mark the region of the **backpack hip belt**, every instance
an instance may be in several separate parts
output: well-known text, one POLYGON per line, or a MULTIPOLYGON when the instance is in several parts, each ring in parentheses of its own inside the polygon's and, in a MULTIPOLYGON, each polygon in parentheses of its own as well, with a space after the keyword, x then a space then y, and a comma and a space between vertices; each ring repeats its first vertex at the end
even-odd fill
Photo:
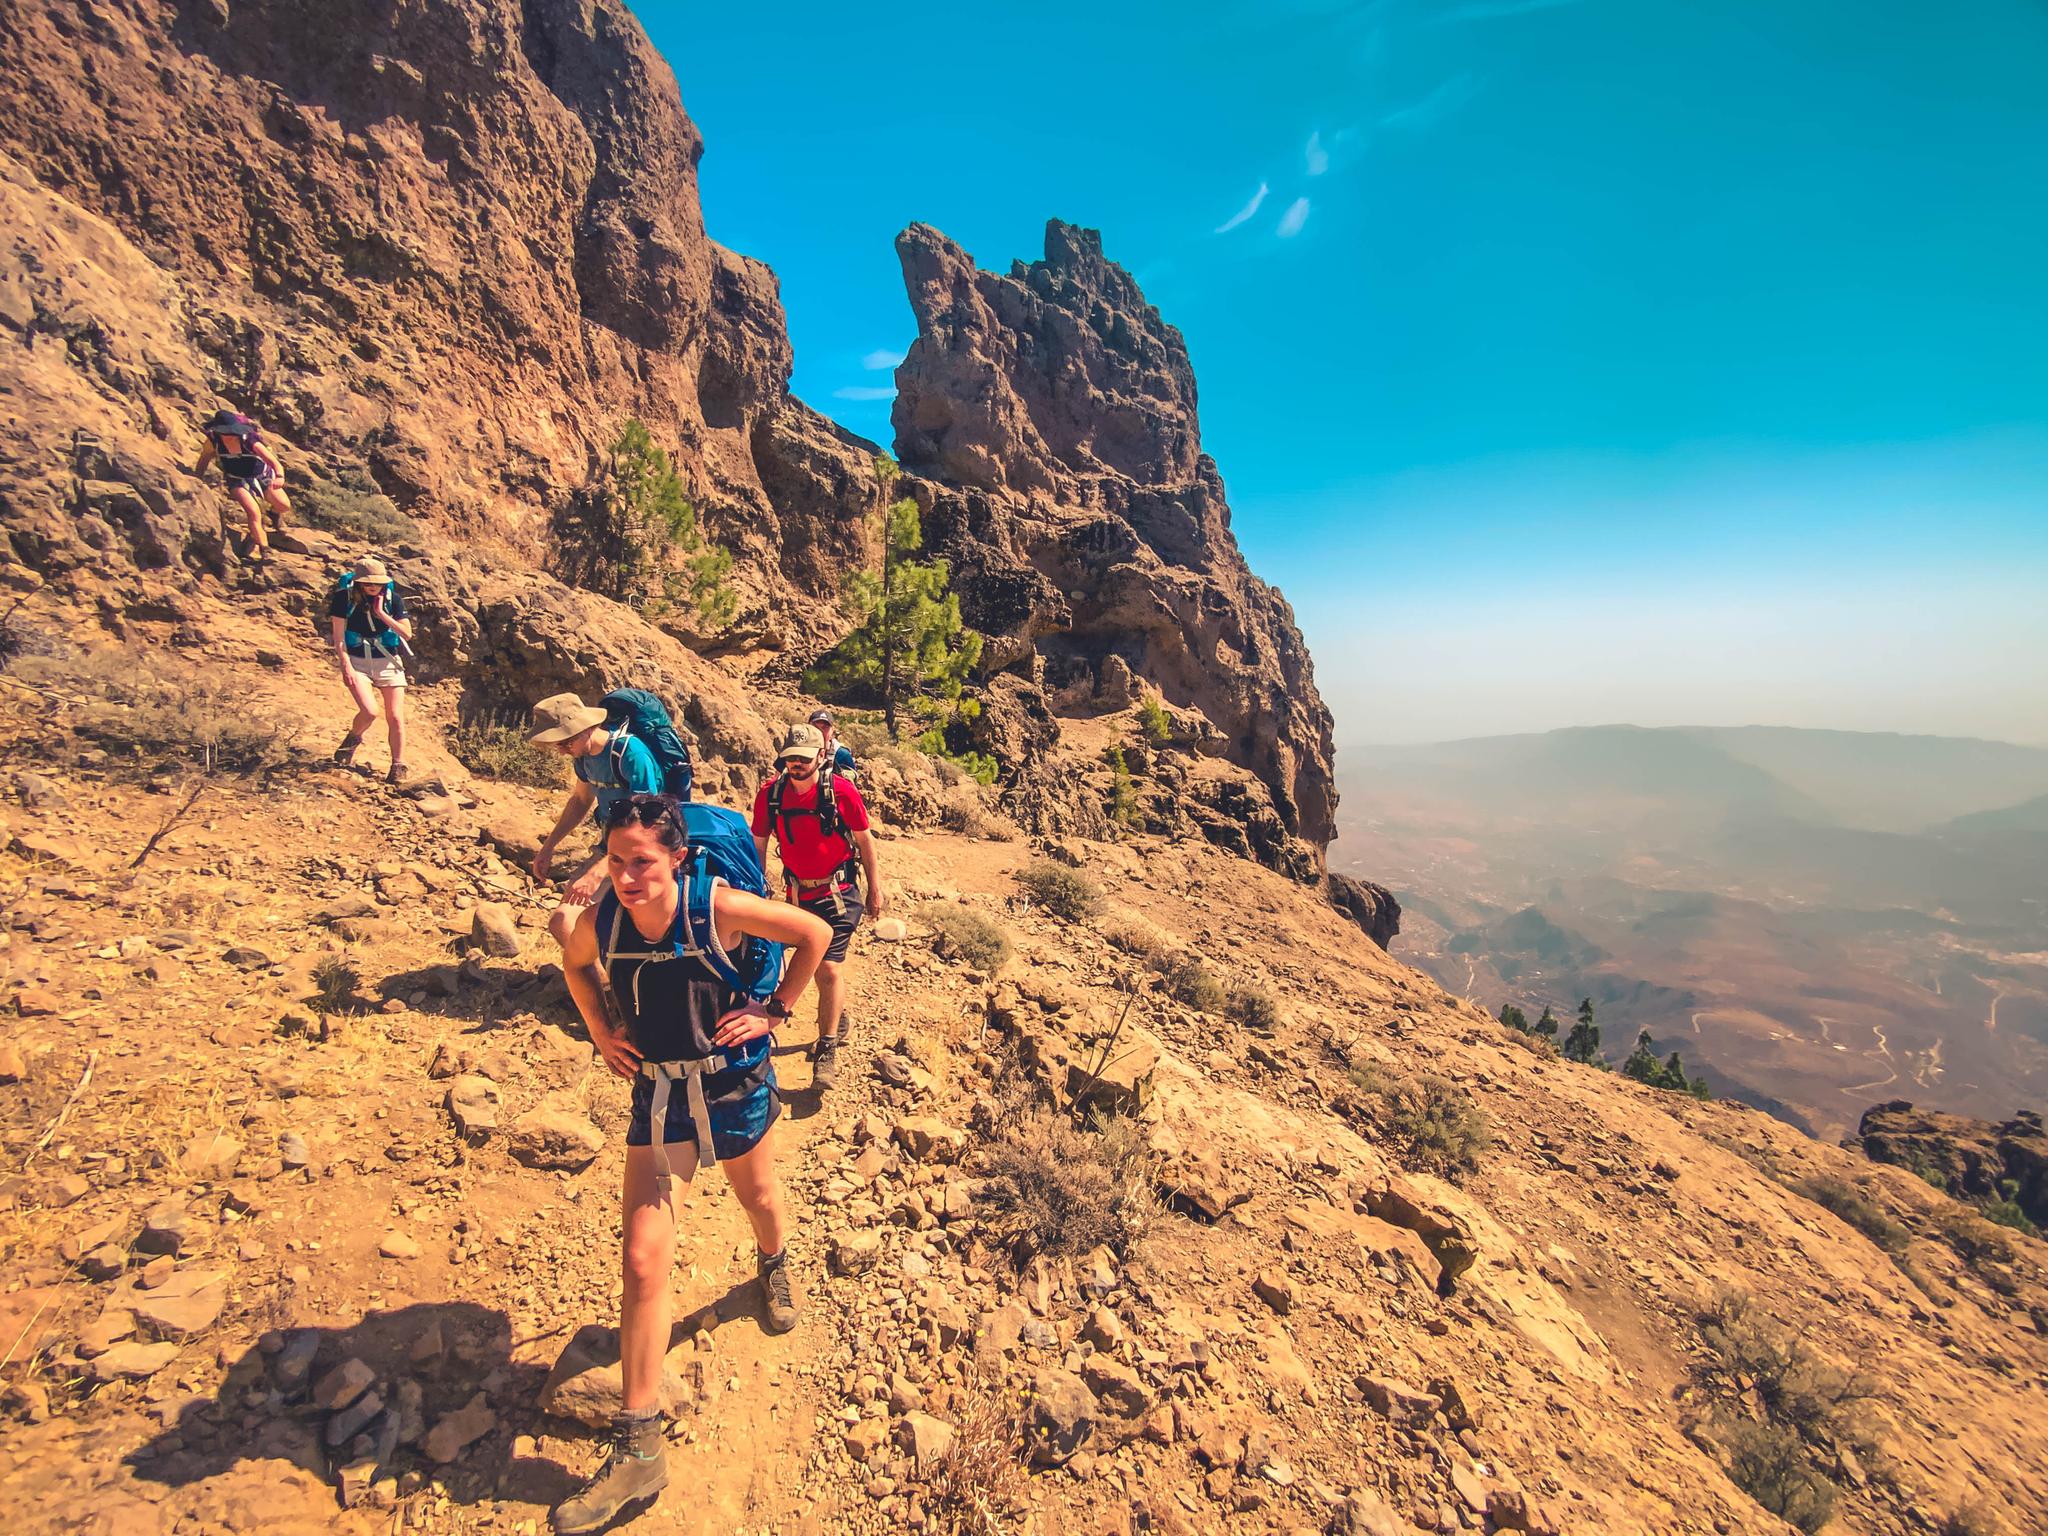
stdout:
POLYGON ((680 1079, 685 1085, 686 1099, 694 1130, 700 1168, 715 1166, 717 1159, 707 1102, 702 1085, 704 1075, 744 1064, 725 1052, 705 1057, 661 1062, 643 1061, 639 1072, 654 1083, 650 1111, 650 1140, 658 1182, 666 1189, 673 1177, 667 1154, 667 1118, 673 1084, 680 1079))
POLYGON ((844 892, 854 884, 857 866, 851 859, 824 878, 808 880, 791 875, 787 877, 791 895, 789 899, 798 904, 802 904, 804 893, 821 889, 829 890, 835 915, 842 915, 845 909, 844 892))

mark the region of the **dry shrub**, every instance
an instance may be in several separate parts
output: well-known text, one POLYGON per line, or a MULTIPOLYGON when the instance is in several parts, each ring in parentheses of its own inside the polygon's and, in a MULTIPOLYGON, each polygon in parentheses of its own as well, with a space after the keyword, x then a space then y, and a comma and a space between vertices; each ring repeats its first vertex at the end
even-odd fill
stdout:
POLYGON ((388 548, 422 542, 419 526, 382 493, 374 480, 360 467, 345 467, 330 480, 313 470, 290 489, 295 510, 305 523, 370 548, 388 548))
POLYGON ((1454 1179, 1477 1169, 1481 1155, 1491 1146, 1491 1129, 1485 1117, 1461 1088, 1432 1074, 1387 1074, 1366 1063, 1352 1067, 1348 1078, 1364 1099, 1362 1107, 1384 1136, 1395 1142, 1415 1165, 1454 1179))
POLYGON ((922 905, 916 916, 935 933, 934 948, 947 958, 959 957, 978 970, 992 974, 1000 970, 1014 952, 1008 934, 1000 925, 971 908, 957 902, 934 901, 922 905))
POLYGON ((2021 1256, 2009 1229, 1987 1220, 1970 1208, 1958 1204, 1942 1214, 1936 1221, 1941 1236, 1973 1273, 2000 1294, 2009 1297, 2019 1294, 2020 1282, 2014 1268, 2021 1256))
POLYGON ((1181 952, 1163 958, 1157 963, 1163 983, 1170 996, 1184 1005, 1206 1013, 1217 1013, 1223 1009, 1227 995, 1223 983, 1190 953, 1181 952))
POLYGON ((136 647, 117 647, 63 657, 24 657, 16 669, 29 681, 83 696, 76 718, 77 730, 109 750, 147 760, 192 762, 203 771, 253 775, 283 766, 306 726, 302 718, 250 695, 244 687, 136 647))
POLYGON ((1255 985, 1243 985, 1232 991, 1225 1005, 1226 1016, 1251 1032, 1266 1036, 1275 1035, 1281 1020, 1278 1004, 1268 991, 1255 985))
POLYGON ((1746 1293, 1726 1290, 1700 1316, 1700 1335, 1708 1356, 1694 1369, 1717 1403, 1722 1450, 1731 1478, 1763 1506, 1811 1534, 1829 1520, 1835 1495, 1828 1482, 1847 1452, 1871 1462, 1878 1453, 1860 1406, 1875 1393, 1871 1381, 1859 1373, 1842 1369, 1813 1351, 1805 1336, 1758 1309, 1746 1293))
POLYGON ((565 781, 565 759, 551 748, 530 743, 524 727, 510 720, 486 715, 476 715, 458 722, 445 733, 444 742, 451 755, 474 775, 545 789, 559 789, 565 781))
POLYGON ((1099 906, 1101 895, 1100 887, 1082 872, 1048 859, 1034 860, 1014 877, 1037 905, 1067 921, 1080 922, 1092 917, 1099 906))
POLYGON ((1124 1117, 1079 1128, 1071 1121, 1013 1097, 987 1150, 987 1199, 992 1213, 991 1234, 1008 1247, 1019 1270, 1040 1254, 1053 1257, 1085 1254, 1102 1245, 1123 1256, 1142 1238, 1157 1207, 1151 1174, 1152 1156, 1139 1125, 1124 1117))
POLYGON ((1787 1427, 1740 1418, 1724 1430, 1722 1452, 1730 1479, 1761 1506, 1811 1536, 1827 1526, 1833 1512, 1836 1490, 1811 1465, 1799 1436, 1787 1427))
POLYGON ((922 1485, 922 1503, 928 1520, 927 1529, 941 1536, 1007 1536, 1017 1528, 1016 1513, 1028 1499, 1028 1482, 1024 1470, 1026 1446, 1018 1418, 1007 1402, 1000 1379, 984 1379, 977 1372, 962 1383, 949 1419, 956 1431, 952 1447, 922 1485))
POLYGON ((1886 1253, 1896 1258, 1906 1251, 1909 1235, 1904 1227, 1891 1219, 1867 1197, 1839 1178, 1818 1177, 1804 1181, 1796 1187, 1796 1192, 1833 1213, 1868 1237, 1886 1253))
POLYGON ((1165 953, 1164 941, 1156 932, 1135 922, 1124 922, 1110 925, 1102 930, 1102 936, 1114 947, 1122 952, 1150 963, 1156 963, 1165 953))
POLYGON ((962 792, 941 806, 939 821, 945 830, 973 838, 992 841, 1013 841, 1016 835, 1015 828, 1001 817, 991 812, 977 793, 962 792))

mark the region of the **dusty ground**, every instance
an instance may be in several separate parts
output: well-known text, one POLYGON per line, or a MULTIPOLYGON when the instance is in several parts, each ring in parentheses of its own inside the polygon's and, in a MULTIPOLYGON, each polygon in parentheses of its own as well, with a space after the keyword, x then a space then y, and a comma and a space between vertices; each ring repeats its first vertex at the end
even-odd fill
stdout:
MULTIPOLYGON (((1195 842, 1073 845, 1105 896, 1090 919, 1067 923, 1029 905, 1014 879, 1031 846, 892 826, 882 849, 910 938, 856 947, 851 1060, 828 1103, 808 1092, 808 1013, 780 1043, 788 1110, 779 1135, 805 1318, 782 1339, 759 1326, 745 1222, 717 1178, 698 1184, 682 1214, 673 1492, 634 1529, 747 1532, 941 1527, 958 1518, 916 1442, 921 1413, 968 1436, 991 1400, 1038 1430, 1068 1380, 1093 1431, 1007 1488, 994 1529, 1781 1531, 1701 1447, 1701 1308, 1732 1287, 1869 1377, 1882 1465, 1841 1473, 1835 1529, 1913 1532, 1969 1507, 1994 1531, 2041 1528, 2047 1358, 2035 1281, 2004 1295, 1932 1235, 1945 1202, 1901 1170, 1873 1168, 1739 1106, 1697 1103, 1536 1055, 1371 944, 1298 886, 1195 842), (1017 1070, 1063 1088, 1076 1061, 1143 1082, 1144 1179, 1172 1197, 1124 1253, 1052 1255, 1019 1271, 982 1183, 1017 1070), (1461 1186, 1432 1175, 1359 1104, 1350 1069, 1442 1075, 1484 1112, 1492 1141, 1461 1186), (1275 997, 1280 1023, 1262 1035, 1169 998, 1130 953, 1135 930, 1275 997), (1793 1189, 1816 1171, 1854 1179, 1911 1231, 1910 1269, 1793 1189), (1018 954, 993 978, 935 948, 920 903, 960 901, 1008 930, 1018 954), (828 1255, 866 1243, 857 1274, 828 1274, 828 1255)), ((589 1432, 541 1411, 541 1381, 579 1326, 616 1320, 616 1206, 627 1089, 591 1064, 541 927, 549 901, 508 855, 545 826, 554 797, 468 776, 437 745, 455 700, 419 690, 418 791, 387 790, 375 739, 359 772, 321 762, 339 691, 273 594, 291 587, 289 567, 227 606, 195 593, 180 612, 124 624, 135 641, 175 631, 254 707, 317 722, 268 782, 219 777, 166 829, 189 780, 102 750, 74 730, 84 695, 5 686, 4 1021, 0 1337, 11 1422, 0 1444, 0 1504, 21 1531, 535 1530, 595 1451, 589 1432), (354 1357, 394 1404, 416 1391, 411 1437, 341 1507, 317 1382, 354 1357), (603 1150, 552 1168, 514 1155, 540 1108, 595 1125, 603 1150), (511 958, 468 953, 479 903, 507 903, 524 943, 511 958), (362 979, 321 1039, 310 974, 338 954, 362 979), (446 1108, 451 1086, 495 1084, 496 1126, 465 1138, 446 1108)))

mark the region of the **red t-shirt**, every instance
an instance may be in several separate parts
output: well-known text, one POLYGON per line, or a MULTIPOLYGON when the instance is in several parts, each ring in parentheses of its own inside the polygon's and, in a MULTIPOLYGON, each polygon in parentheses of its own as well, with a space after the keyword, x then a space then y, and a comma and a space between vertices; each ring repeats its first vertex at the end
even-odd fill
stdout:
MULTIPOLYGON (((805 881, 826 879, 853 857, 853 845, 846 833, 868 830, 869 817, 858 789, 846 777, 834 775, 833 794, 843 832, 829 837, 821 836, 820 819, 815 813, 819 790, 815 778, 805 784, 783 778, 781 813, 774 831, 785 871, 805 881)), ((751 827, 756 838, 770 835, 768 803, 772 779, 760 786, 754 805, 751 827)))

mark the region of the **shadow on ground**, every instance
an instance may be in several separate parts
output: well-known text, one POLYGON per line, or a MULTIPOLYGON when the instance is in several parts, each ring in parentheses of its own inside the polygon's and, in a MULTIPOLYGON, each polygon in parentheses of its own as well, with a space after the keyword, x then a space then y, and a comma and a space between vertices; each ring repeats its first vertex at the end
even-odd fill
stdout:
MULTIPOLYGON (((179 1487, 221 1477, 244 1463, 282 1460, 336 1487, 342 1467, 381 1455, 376 1476, 396 1480, 415 1470, 437 1477, 457 1503, 499 1498, 551 1506, 575 1485, 570 1471, 545 1458, 512 1456, 514 1436, 539 1418, 536 1401, 545 1368, 514 1361, 511 1324, 503 1312, 473 1303, 445 1301, 370 1313, 351 1326, 273 1331, 231 1364, 215 1396, 185 1403, 158 1434, 130 1453, 126 1461, 138 1480, 179 1487)), ((353 1497, 371 1493, 372 1477, 365 1472, 353 1497)))

